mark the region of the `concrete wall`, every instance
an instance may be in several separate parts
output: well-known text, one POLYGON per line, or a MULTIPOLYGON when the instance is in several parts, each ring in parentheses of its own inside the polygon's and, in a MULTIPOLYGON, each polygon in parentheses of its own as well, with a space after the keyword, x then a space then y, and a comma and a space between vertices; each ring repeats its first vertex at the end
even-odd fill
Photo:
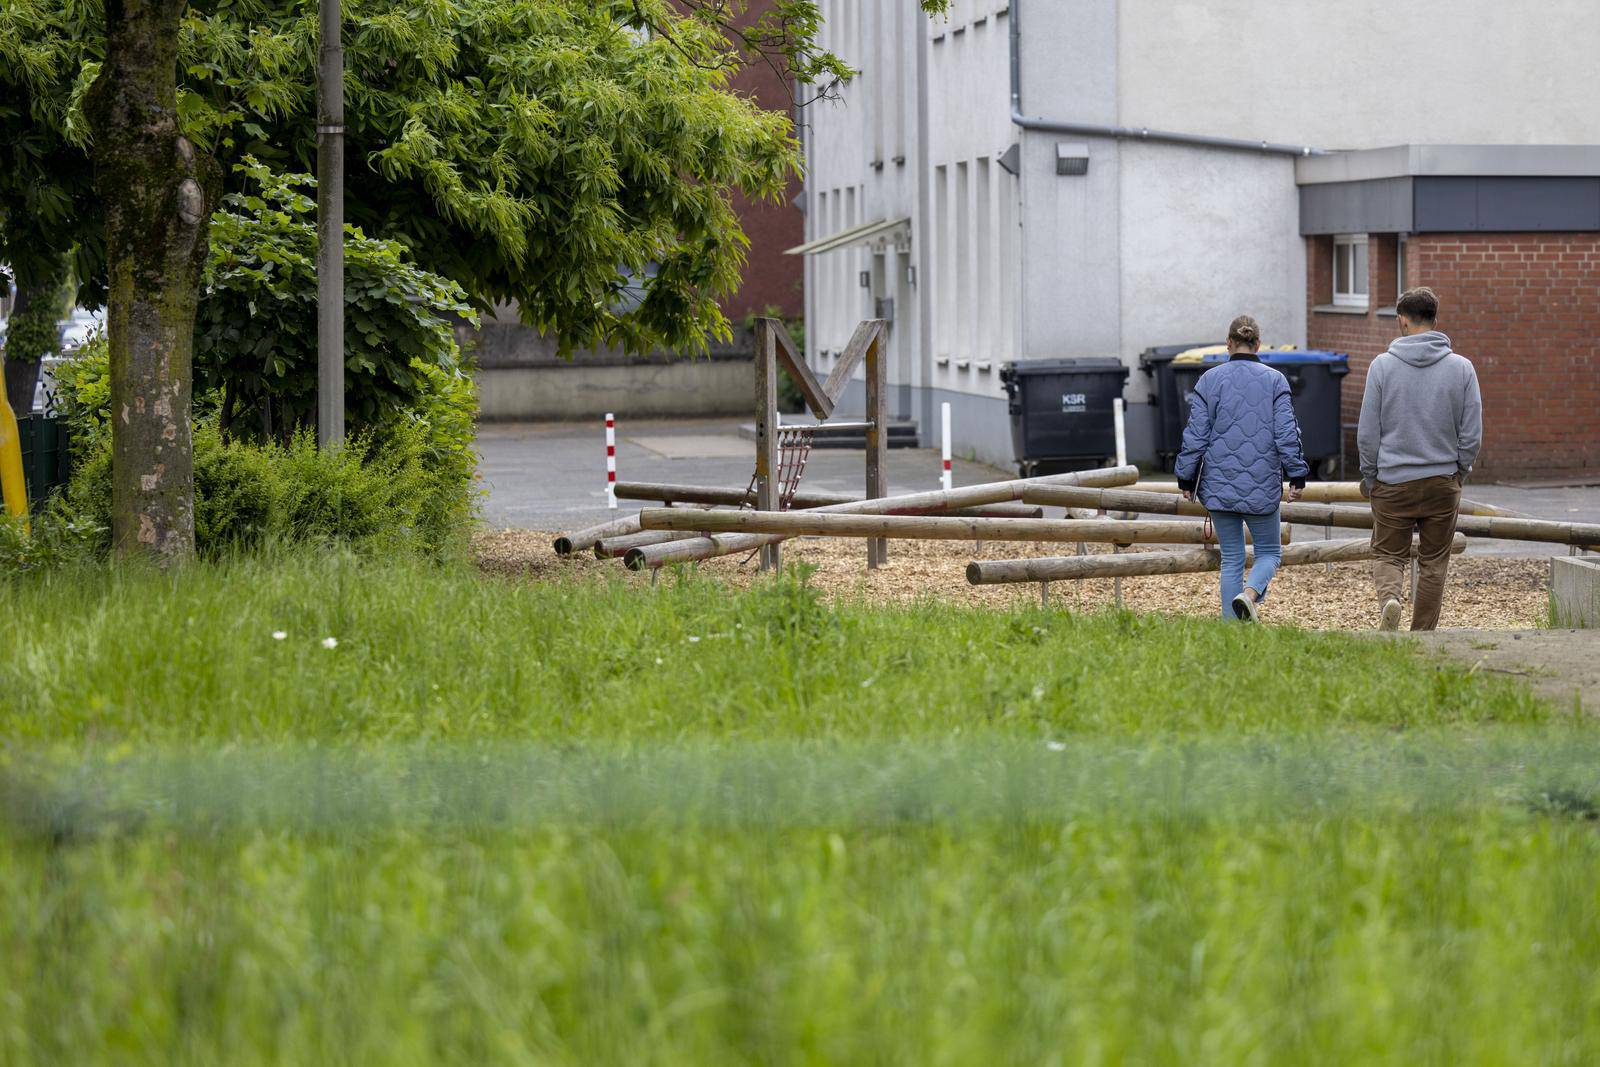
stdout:
MULTIPOLYGON (((913 404, 932 413, 926 421, 931 432, 924 433, 922 447, 939 447, 940 404, 948 401, 952 406, 952 423, 953 453, 957 458, 974 459, 1004 469, 1015 469, 1007 403, 1004 397, 979 396, 969 392, 934 388, 914 389, 913 404)), ((865 409, 864 383, 851 382, 841 399, 838 417, 860 417, 865 409)))
POLYGON ((1557 626, 1580 628, 1600 628, 1600 561, 1583 557, 1551 557, 1551 592, 1554 621, 1557 626))
MULTIPOLYGON (((919 282, 915 300, 898 299, 892 396, 920 422, 924 443, 935 444, 937 403, 946 395, 972 398, 955 428, 957 450, 1003 466, 1013 461, 998 366, 1007 359, 1118 356, 1132 368, 1146 347, 1221 335, 1235 314, 1250 313, 1262 322, 1267 343, 1307 343, 1307 248, 1298 230, 1299 198, 1291 157, 1019 130, 1009 119, 1009 37, 1012 17, 1021 27, 1022 110, 1041 119, 1153 128, 1340 148, 1402 143, 1600 142, 1600 83, 1589 73, 1600 47, 1600 18, 1588 0, 1556 0, 1535 12, 1489 0, 1427 0, 1405 5, 1359 0, 1338 4, 1240 0, 956 0, 950 18, 893 39, 881 35, 917 13, 914 0, 823 0, 829 40, 868 71, 837 106, 810 115, 808 206, 830 193, 829 216, 808 219, 808 238, 869 218, 910 215, 919 282), (880 166, 883 115, 898 115, 908 162, 880 166), (1083 177, 1055 174, 1059 142, 1086 144, 1090 167, 1083 177), (916 84, 888 64, 907 49, 927 74, 916 84), (996 161, 1011 143, 1021 144, 1021 177, 1007 176, 996 161), (916 191, 918 164, 929 190, 916 191), (986 167, 987 200, 976 176, 986 167), (843 198, 853 188, 854 216, 843 198)), ((808 321, 816 324, 812 363, 825 373, 830 362, 818 352, 837 346, 871 305, 854 272, 876 267, 864 253, 835 253, 847 267, 808 266, 808 321)), ((1134 372, 1127 387, 1130 457, 1152 459, 1156 432, 1145 376, 1134 372)))
MULTIPOLYGON (((930 296, 926 358, 929 362, 922 389, 932 444, 937 443, 937 397, 955 393, 984 399, 977 407, 989 411, 1004 394, 999 375, 1001 364, 1021 357, 1022 182, 998 163, 1016 138, 1009 120, 1009 83, 1002 75, 1009 67, 1009 5, 995 0, 970 0, 955 6, 949 22, 932 21, 924 35, 928 56, 928 159, 932 184, 922 224, 931 259, 926 285, 930 296)), ((967 419, 960 434, 987 432, 967 419)))
POLYGON ((555 342, 520 324, 514 308, 502 307, 486 318, 475 334, 462 328, 462 341, 470 345, 477 367, 481 418, 488 420, 530 420, 591 418, 612 410, 621 417, 664 416, 750 415, 754 404, 753 343, 748 331, 736 330, 732 342, 701 356, 681 356, 666 352, 634 357, 617 350, 580 351, 569 359, 559 356, 555 342))
MULTIPOLYGON (((1341 0, 1337 3, 1276 0, 1123 0, 1119 6, 1120 124, 1347 149, 1410 143, 1600 143, 1600 80, 1594 77, 1595 57, 1600 55, 1600 17, 1593 0, 1550 0, 1531 6, 1497 0, 1341 0)), ((1026 10, 1061 18, 1067 5, 1052 0, 1022 0, 1026 10)))
POLYGON ((491 421, 530 421, 587 419, 614 412, 621 418, 733 415, 749 416, 754 406, 754 374, 751 360, 701 360, 655 364, 539 366, 484 368, 479 370, 480 418, 491 421))
MULTIPOLYGON (((1298 195, 1291 158, 1029 131, 1024 136, 1021 213, 1024 221, 1022 358, 1118 356, 1132 369, 1145 348, 1203 337, 1221 337, 1235 315, 1249 312, 1262 322, 1268 343, 1304 343, 1306 329, 1304 247, 1298 233, 1298 195), (1057 143, 1082 143, 1088 147, 1089 173, 1080 177, 1056 175, 1057 143)), ((1121 42, 1133 31, 1116 0, 1091 0, 1073 5, 1070 14, 1046 0, 1022 0, 1022 110, 1032 116, 1104 124, 1127 122, 1121 42)), ((1145 375, 1133 373, 1127 387, 1129 456, 1139 461, 1154 458, 1157 427, 1145 375)))

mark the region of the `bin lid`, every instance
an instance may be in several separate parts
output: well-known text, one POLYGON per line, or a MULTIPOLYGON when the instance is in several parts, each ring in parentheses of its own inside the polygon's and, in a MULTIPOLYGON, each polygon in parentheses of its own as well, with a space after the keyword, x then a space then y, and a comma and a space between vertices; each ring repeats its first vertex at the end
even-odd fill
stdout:
MULTIPOLYGON (((1269 365, 1288 365, 1292 364, 1313 365, 1344 364, 1348 362, 1347 354, 1324 350, 1314 350, 1298 349, 1291 346, 1270 349, 1264 348, 1257 353, 1263 363, 1269 365)), ((1195 349, 1181 354, 1173 360, 1174 365, 1212 364, 1224 363, 1229 359, 1225 345, 1206 349, 1195 349)))
POLYGON ((1002 372, 1014 375, 1043 374, 1124 372, 1128 369, 1118 357, 1084 357, 1080 358, 1069 358, 1026 360, 1002 364, 1002 372))
POLYGON ((1349 362, 1347 354, 1326 350, 1293 349, 1268 352, 1264 350, 1261 354, 1264 362, 1271 364, 1340 364, 1349 362))
POLYGON ((1226 343, 1188 349, 1179 353, 1173 357, 1172 361, 1175 365, 1205 362, 1207 357, 1226 356, 1227 350, 1226 343))
POLYGON ((1152 365, 1169 362, 1177 356, 1192 349, 1218 347, 1222 343, 1214 342, 1192 342, 1186 343, 1157 346, 1145 349, 1140 358, 1141 365, 1148 371, 1152 365))

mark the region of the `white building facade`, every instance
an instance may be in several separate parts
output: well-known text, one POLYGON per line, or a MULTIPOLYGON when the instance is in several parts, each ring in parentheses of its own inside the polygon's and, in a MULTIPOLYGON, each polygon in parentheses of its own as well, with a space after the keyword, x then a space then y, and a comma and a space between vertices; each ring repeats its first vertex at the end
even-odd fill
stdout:
MULTIPOLYGON (((949 19, 927 19, 913 0, 822 0, 826 45, 863 73, 832 101, 804 109, 807 359, 826 374, 861 318, 891 317, 890 399, 896 416, 916 420, 923 443, 935 443, 939 402, 953 403, 956 453, 1007 466, 1014 458, 1000 366, 1014 360, 1116 356, 1132 369, 1150 346, 1217 341, 1237 313, 1258 318, 1267 344, 1306 343, 1308 274, 1295 160, 1314 153, 1406 144, 1600 144, 1599 3, 1559 0, 1531 7, 1486 0, 1345 0, 1337 4, 1292 0, 954 0, 949 19)), ((1128 385, 1130 456, 1148 459, 1156 449, 1147 377, 1135 370, 1128 385)))

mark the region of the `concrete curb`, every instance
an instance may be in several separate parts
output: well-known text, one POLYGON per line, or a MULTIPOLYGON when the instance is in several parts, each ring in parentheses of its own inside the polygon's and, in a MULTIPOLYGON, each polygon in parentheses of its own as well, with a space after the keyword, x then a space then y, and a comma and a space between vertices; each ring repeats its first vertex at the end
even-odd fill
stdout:
POLYGON ((1600 628, 1600 561, 1579 557, 1551 557, 1550 562, 1550 589, 1555 625, 1561 627, 1600 628))

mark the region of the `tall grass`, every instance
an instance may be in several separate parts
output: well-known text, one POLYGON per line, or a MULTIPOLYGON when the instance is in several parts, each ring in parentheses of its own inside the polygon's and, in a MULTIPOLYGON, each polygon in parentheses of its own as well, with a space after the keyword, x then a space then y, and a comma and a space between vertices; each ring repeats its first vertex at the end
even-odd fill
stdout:
POLYGON ((9 1064, 746 1064, 750 1063, 1589 1064, 1600 1058, 1600 918, 1594 887, 1600 844, 1587 824, 1511 815, 1287 818, 1215 826, 1202 816, 1120 818, 1113 813, 1087 822, 662 832, 625 828, 428 836, 402 831, 327 840, 314 835, 138 836, 53 843, 1 839, 0 1059, 9 1064))
POLYGON ((736 592, 706 581, 519 584, 441 565, 332 552, 229 559, 169 575, 124 568, 72 568, 0 578, 0 1064, 1104 1064, 1591 1063, 1600 1061, 1599 735, 1525 691, 1423 662, 1398 643, 1188 620, 856 603, 824 608, 796 576, 736 592))
POLYGON ((711 581, 516 584, 417 561, 367 558, 332 551, 195 566, 175 576, 90 566, 0 581, 0 691, 6 694, 0 738, 78 742, 463 739, 630 740, 1105 735, 1142 736, 1177 732, 1290 732, 1339 728, 1397 729, 1467 723, 1537 723, 1550 713, 1524 690, 1472 681, 1457 671, 1420 665, 1404 647, 1331 635, 1112 614, 1081 616, 1035 610, 1004 613, 932 603, 885 609, 861 602, 828 609, 793 578, 737 594, 711 581))

